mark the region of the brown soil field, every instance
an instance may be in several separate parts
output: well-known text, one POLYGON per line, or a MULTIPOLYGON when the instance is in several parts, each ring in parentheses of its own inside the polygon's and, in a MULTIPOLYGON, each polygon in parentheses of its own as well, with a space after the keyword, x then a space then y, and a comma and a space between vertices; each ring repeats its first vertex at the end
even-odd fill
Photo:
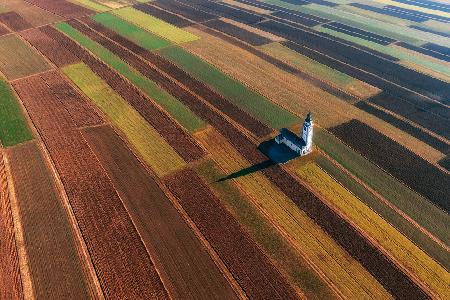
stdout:
POLYGON ((251 238, 248 232, 242 229, 238 222, 232 215, 221 203, 194 171, 186 169, 168 177, 166 183, 170 190, 179 200, 181 205, 185 210, 227 266, 248 297, 258 299, 295 299, 299 297, 293 288, 279 272, 263 252, 251 238))
POLYGON ((67 49, 70 53, 75 53, 99 76, 104 80, 137 111, 141 114, 147 122, 156 129, 161 136, 165 139, 184 160, 188 162, 196 160, 200 158, 204 155, 203 151, 188 134, 183 129, 179 124, 174 121, 162 110, 154 104, 151 100, 147 98, 130 83, 121 77, 107 66, 95 58, 86 50, 81 47, 61 33, 50 27, 45 27, 41 29, 46 32, 49 36, 67 49))
POLYGON ((39 29, 32 29, 19 33, 25 39, 33 46, 37 49, 52 62, 59 67, 80 62, 80 60, 72 53, 68 51, 62 46, 49 37, 39 29))
POLYGON ((67 18, 74 18, 86 15, 94 14, 94 12, 86 8, 72 3, 64 0, 25 0, 28 2, 37 6, 54 14, 67 18))
POLYGON ((317 123, 325 127, 338 125, 351 119, 357 119, 369 125, 403 145, 407 148, 431 162, 438 162, 444 155, 440 152, 397 128, 355 107, 351 104, 316 87, 310 83, 284 71, 251 53, 192 27, 186 29, 202 38, 201 39, 181 46, 187 50, 216 66, 224 72, 255 90, 281 106, 300 116, 304 116, 309 110, 315 115, 317 123))
MULTIPOLYGON (((143 49, 131 42, 118 36, 92 21, 87 20, 88 23, 113 39, 119 42, 124 48, 132 50, 142 56, 146 61, 159 67, 170 76, 181 83, 191 91, 195 93, 239 124, 258 137, 264 136, 272 132, 269 128, 227 100, 222 96, 215 92, 199 81, 190 76, 182 70, 166 60, 154 54, 143 49)), ((172 79, 162 75, 160 71, 142 60, 137 56, 116 45, 111 41, 103 37, 86 26, 77 21, 71 21, 70 24, 120 57, 150 79, 154 81, 178 99, 182 101, 181 97, 193 97, 180 88, 175 88, 176 84, 172 79)))
POLYGON ((110 127, 96 127, 84 130, 84 136, 109 175, 132 219, 146 247, 150 251, 164 283, 171 297, 178 299, 198 299, 202 298, 235 299, 236 295, 228 282, 213 261, 204 247, 158 185, 125 144, 110 127))
POLYGON ((0 71, 10 80, 18 79, 18 78, 49 70, 51 67, 37 52, 32 49, 15 35, 6 35, 0 37, 0 71))
MULTIPOLYGON (((103 291, 106 297, 112 297, 132 299, 139 298, 152 298, 167 299, 167 294, 157 272, 144 246, 111 181, 85 140, 76 128, 76 124, 67 110, 61 103, 57 96, 51 93, 52 89, 47 87, 50 82, 37 75, 14 82, 14 87, 21 98, 34 124, 41 136, 48 150, 62 181, 74 214, 84 238, 103 291)), ((60 81, 65 82, 61 77, 60 81)))
POLYGON ((78 245, 68 218, 68 214, 63 207, 62 200, 52 177, 51 171, 44 161, 45 159, 36 143, 32 142, 24 144, 8 149, 7 154, 13 180, 15 193, 19 209, 20 221, 23 227, 25 247, 33 285, 34 294, 37 298, 50 299, 73 299, 75 295, 84 298, 92 297, 95 293, 89 290, 88 275, 84 272, 83 261, 77 249, 78 245))
POLYGON ((10 32, 4 25, 0 24, 0 36, 4 35, 10 32))
POLYGON ((0 151, 0 286, 4 288, 0 288, 0 299, 23 299, 23 294, 21 278, 19 267, 14 228, 9 196, 9 189, 2 151, 0 151))
POLYGON ((20 12, 20 14, 24 19, 30 23, 35 27, 40 26, 51 23, 56 22, 63 19, 58 16, 29 3, 24 0, 0 0, 0 5, 8 8, 13 11, 20 12))
POLYGON ((14 31, 20 31, 28 29, 32 27, 33 26, 20 15, 15 12, 11 11, 12 12, 8 12, 0 14, 0 22, 2 23, 14 31))

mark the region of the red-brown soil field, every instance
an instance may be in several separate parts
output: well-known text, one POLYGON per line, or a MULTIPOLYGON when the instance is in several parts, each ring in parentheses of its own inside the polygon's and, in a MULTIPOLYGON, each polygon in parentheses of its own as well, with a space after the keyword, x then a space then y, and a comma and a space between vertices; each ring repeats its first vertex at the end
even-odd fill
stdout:
POLYGON ((2 23, 14 31, 20 31, 28 29, 32 27, 32 25, 21 16, 15 12, 8 12, 0 14, 0 22, 2 23))
POLYGON ((88 9, 81 6, 76 5, 68 1, 62 0, 25 0, 28 2, 57 15, 67 18, 79 17, 84 15, 93 14, 94 12, 88 9))

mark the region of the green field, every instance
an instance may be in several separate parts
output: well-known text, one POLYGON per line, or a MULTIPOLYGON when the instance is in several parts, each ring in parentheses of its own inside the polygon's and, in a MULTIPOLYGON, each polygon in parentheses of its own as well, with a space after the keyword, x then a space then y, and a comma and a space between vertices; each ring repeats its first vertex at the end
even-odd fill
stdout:
POLYGON ((316 163, 324 170, 347 189, 378 214, 385 220, 395 227, 409 239, 446 268, 450 270, 450 259, 447 251, 438 245, 421 231, 383 202, 371 193, 362 185, 349 175, 345 173, 329 160, 323 156, 319 156, 316 160, 316 163))
POLYGON ((152 16, 144 13, 131 7, 125 7, 125 8, 114 10, 113 13, 118 16, 140 27, 164 38, 172 42, 177 44, 181 43, 190 42, 198 39, 198 37, 188 32, 170 24, 152 16))
POLYGON ((199 80, 205 83, 224 96, 240 108, 262 122, 274 128, 287 127, 299 121, 296 116, 284 109, 230 77, 215 67, 190 53, 178 47, 169 47, 159 50, 159 53, 176 64, 184 70, 199 80))
POLYGON ((184 166, 185 162, 183 160, 159 134, 156 130, 152 127, 122 98, 84 64, 80 63, 63 68, 63 72, 100 108, 111 121, 116 128, 118 128, 157 175, 162 176, 166 175, 184 166))
POLYGON ((448 233, 450 230, 450 216, 432 204, 426 199, 416 193, 380 169, 365 158, 348 147, 335 137, 329 133, 322 129, 315 129, 314 141, 316 145, 345 168, 361 180, 380 194, 394 205, 400 209, 413 219, 448 245, 450 245, 450 237, 448 233))
POLYGON ((175 119, 190 132, 196 132, 207 125, 184 105, 153 82, 131 67, 110 51, 81 33, 66 23, 60 23, 54 26, 64 33, 90 51, 112 68, 128 79, 132 83, 141 90, 149 97, 155 101, 160 105, 175 119))
POLYGON ((91 17, 95 21, 112 30, 131 41, 150 51, 169 46, 170 42, 146 31, 141 28, 118 17, 110 13, 101 13, 103 14, 98 14, 91 17))
POLYGON ((31 140, 33 137, 17 99, 13 94, 11 89, 7 83, 0 79, 0 138, 1 144, 5 147, 12 146, 28 140, 31 140))
POLYGON ((300 287, 309 299, 332 299, 336 297, 321 278, 308 266, 306 262, 300 258, 296 252, 261 214, 256 207, 253 206, 239 190, 233 182, 229 181, 224 181, 218 182, 219 179, 224 177, 225 175, 213 161, 207 161, 198 166, 197 171, 207 182, 212 182, 210 187, 219 197, 224 204, 249 231, 255 239, 262 247, 289 275, 297 286, 300 287))

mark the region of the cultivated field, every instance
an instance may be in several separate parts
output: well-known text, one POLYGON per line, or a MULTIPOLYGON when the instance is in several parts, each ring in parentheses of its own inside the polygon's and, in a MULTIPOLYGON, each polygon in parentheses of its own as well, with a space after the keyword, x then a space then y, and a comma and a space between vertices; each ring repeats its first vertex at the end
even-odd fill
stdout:
POLYGON ((449 211, 450 113, 450 4, 440 0, 0 0, 0 299, 364 299, 450 299, 450 222, 449 211), (312 134, 312 146, 303 157, 298 150, 310 147, 301 131, 312 134))

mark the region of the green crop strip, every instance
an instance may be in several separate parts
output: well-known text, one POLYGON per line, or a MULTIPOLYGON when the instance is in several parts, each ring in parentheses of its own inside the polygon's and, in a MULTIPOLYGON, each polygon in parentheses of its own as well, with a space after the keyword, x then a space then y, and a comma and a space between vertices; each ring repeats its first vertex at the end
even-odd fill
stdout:
POLYGON ((150 51, 169 46, 170 42, 146 31, 141 28, 118 17, 110 13, 103 13, 90 17, 95 21, 104 26, 112 30, 131 41, 150 51))
POLYGON ((175 98, 162 89, 155 83, 144 76, 138 71, 131 67, 110 51, 81 33, 68 24, 63 22, 54 26, 97 56, 108 65, 125 77, 148 96, 160 105, 175 119, 190 132, 194 132, 203 128, 207 125, 187 107, 175 98))
POLYGON ((159 53, 176 64, 188 73, 208 85, 231 101, 240 108, 256 118, 260 121, 274 128, 287 127, 299 121, 298 118, 291 113, 277 105, 261 95, 251 90, 239 82, 228 76, 218 69, 206 62, 184 50, 178 47, 170 47, 159 50, 159 53))
POLYGON ((23 142, 34 138, 30 130, 17 99, 13 94, 8 84, 4 81, 0 80, 0 141, 4 147, 12 146, 23 142))

